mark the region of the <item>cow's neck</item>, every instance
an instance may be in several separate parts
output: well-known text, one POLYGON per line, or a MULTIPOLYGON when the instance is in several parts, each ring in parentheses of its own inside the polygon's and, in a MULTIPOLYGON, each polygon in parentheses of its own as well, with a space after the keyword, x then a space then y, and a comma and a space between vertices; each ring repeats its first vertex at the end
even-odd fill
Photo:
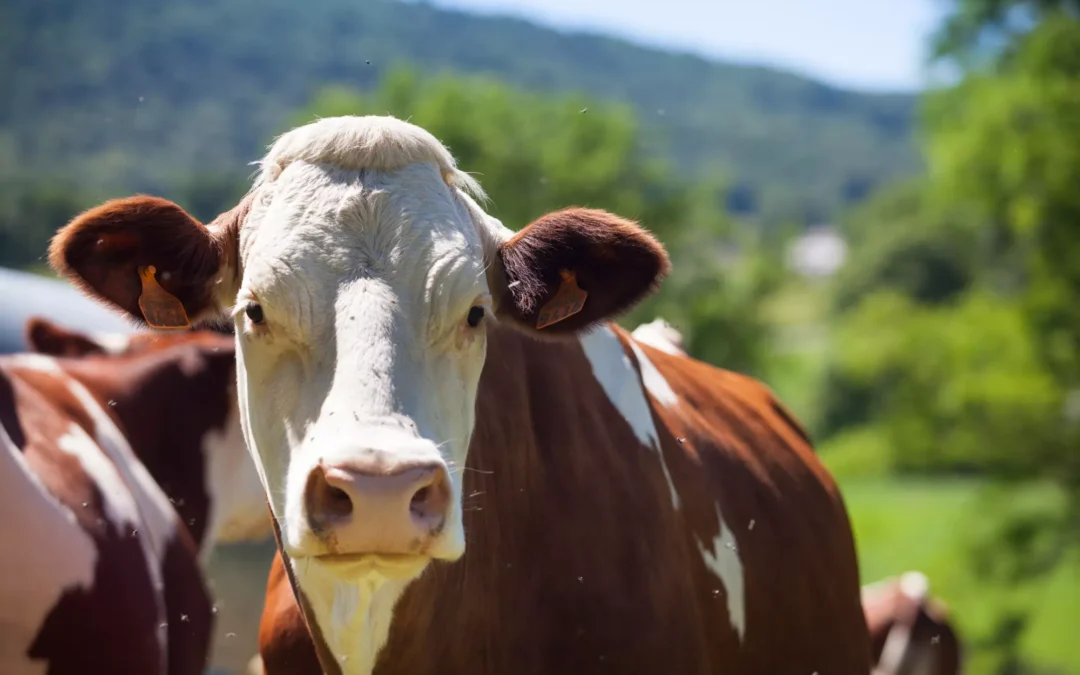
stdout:
POLYGON ((313 641, 317 657, 325 675, 371 675, 379 653, 387 641, 394 608, 409 581, 379 579, 369 576, 346 581, 332 575, 320 566, 294 562, 281 546, 280 526, 271 509, 271 521, 287 577, 313 641))
POLYGON ((388 579, 374 574, 361 575, 356 578, 343 579, 318 566, 300 564, 293 568, 299 579, 330 653, 346 675, 369 675, 373 671, 378 654, 387 642, 394 609, 409 581, 388 579))

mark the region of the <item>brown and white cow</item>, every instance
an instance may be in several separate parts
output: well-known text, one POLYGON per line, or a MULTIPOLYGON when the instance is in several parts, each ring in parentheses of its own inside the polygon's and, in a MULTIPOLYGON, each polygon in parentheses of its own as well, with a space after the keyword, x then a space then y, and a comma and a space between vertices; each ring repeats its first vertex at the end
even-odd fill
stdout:
POLYGON ((477 206, 480 189, 433 136, 413 125, 387 117, 327 118, 288 132, 274 143, 241 205, 204 227, 172 202, 150 196, 113 200, 77 216, 51 243, 52 266, 96 297, 158 327, 184 327, 229 312, 235 320, 238 391, 247 443, 256 460, 278 532, 284 574, 299 597, 322 668, 330 673, 517 673, 671 672, 686 673, 867 673, 870 665, 852 535, 842 499, 799 427, 763 386, 747 378, 638 344, 608 321, 649 293, 669 268, 663 248, 638 225, 603 211, 573 208, 546 215, 515 234, 477 206))
POLYGON ((232 389, 234 367, 232 339, 215 334, 135 335, 125 347, 121 335, 107 344, 36 319, 29 324, 28 341, 39 353, 0 357, 0 457, 6 466, 0 473, 0 537, 9 544, 0 555, 0 672, 15 674, 108 672, 121 674, 202 673, 208 653, 213 608, 199 565, 213 541, 255 537, 266 532, 265 498, 242 441, 232 389))
POLYGON ((890 578, 865 586, 862 593, 865 614, 870 633, 875 675, 959 675, 961 668, 962 649, 957 632, 950 622, 947 608, 939 601, 930 596, 928 578, 920 572, 910 571, 896 577, 890 578))

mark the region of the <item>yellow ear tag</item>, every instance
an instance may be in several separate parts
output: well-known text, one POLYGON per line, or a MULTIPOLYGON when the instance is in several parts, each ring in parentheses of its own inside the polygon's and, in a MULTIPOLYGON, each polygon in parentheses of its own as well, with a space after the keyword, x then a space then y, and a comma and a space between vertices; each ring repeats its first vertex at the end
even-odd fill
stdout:
POLYGON ((562 282, 557 292, 541 309, 538 315, 536 328, 540 329, 563 320, 581 311, 589 294, 577 285, 576 276, 573 271, 563 270, 560 272, 562 282))
POLYGON ((137 269, 143 286, 138 302, 139 306, 148 325, 153 328, 164 329, 178 329, 190 327, 190 322, 183 305, 179 299, 160 286, 155 277, 156 269, 153 265, 137 269))

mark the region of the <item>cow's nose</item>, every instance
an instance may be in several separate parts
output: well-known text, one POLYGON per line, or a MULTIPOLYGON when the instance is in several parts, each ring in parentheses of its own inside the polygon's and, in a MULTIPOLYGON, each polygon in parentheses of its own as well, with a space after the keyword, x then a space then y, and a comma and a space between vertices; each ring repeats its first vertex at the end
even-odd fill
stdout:
POLYGON ((438 536, 444 527, 451 500, 451 484, 445 463, 440 459, 392 462, 374 451, 358 459, 318 464, 310 475, 306 487, 305 501, 308 521, 313 531, 328 542, 333 552, 340 554, 422 554, 426 544, 438 536))

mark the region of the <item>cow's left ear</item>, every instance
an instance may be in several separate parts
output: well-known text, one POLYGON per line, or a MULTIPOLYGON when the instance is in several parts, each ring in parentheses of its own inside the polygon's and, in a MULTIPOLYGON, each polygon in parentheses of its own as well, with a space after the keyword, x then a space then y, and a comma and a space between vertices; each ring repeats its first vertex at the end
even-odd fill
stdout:
POLYGON ((650 234, 635 223, 602 210, 569 208, 539 218, 498 247, 496 263, 497 271, 492 286, 497 315, 525 329, 548 335, 571 334, 616 317, 631 308, 654 290, 671 266, 663 246, 650 234))
POLYGON ((186 328, 211 319, 223 311, 235 293, 238 226, 251 201, 247 199, 206 227, 173 202, 150 196, 136 196, 106 202, 79 215, 59 231, 50 244, 49 261, 54 269, 89 295, 120 309, 141 323, 164 329, 186 328))

